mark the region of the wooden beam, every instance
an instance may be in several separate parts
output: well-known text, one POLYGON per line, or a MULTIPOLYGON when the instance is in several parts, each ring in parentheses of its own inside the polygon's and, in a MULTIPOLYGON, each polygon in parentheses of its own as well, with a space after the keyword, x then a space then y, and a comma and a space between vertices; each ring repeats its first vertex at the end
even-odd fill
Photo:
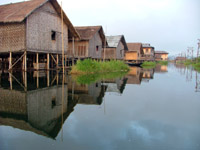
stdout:
POLYGON ((56 60, 52 54, 50 54, 51 58, 52 58, 56 65, 58 65, 56 60))

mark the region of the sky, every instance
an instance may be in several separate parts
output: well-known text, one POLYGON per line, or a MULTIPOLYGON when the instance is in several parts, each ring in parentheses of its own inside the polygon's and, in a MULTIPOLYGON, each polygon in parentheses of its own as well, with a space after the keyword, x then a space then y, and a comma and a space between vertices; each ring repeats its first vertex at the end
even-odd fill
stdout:
MULTIPOLYGON (((156 48, 154 50, 161 50, 169 52, 170 55, 176 55, 180 53, 186 52, 188 47, 194 47, 194 54, 196 54, 197 48, 198 39, 200 39, 200 0, 122 0, 103 0, 99 1, 91 0, 62 0, 62 5, 64 10, 68 17, 71 21, 74 26, 85 26, 102 25, 106 35, 124 35, 127 42, 134 42, 149 43, 156 48)), ((22 0, 0 0, 0 4, 4 4, 12 2, 17 2, 22 0)), ((61 0, 57 1, 61 4, 61 0)))

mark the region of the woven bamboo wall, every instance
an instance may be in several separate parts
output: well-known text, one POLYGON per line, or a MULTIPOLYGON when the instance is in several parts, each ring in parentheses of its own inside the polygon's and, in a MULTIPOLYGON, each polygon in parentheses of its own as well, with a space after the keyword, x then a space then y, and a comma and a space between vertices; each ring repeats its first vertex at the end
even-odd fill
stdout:
POLYGON ((27 113, 27 106, 26 97, 25 93, 23 93, 19 91, 14 91, 2 89, 0 89, 0 112, 9 113, 13 114, 26 115, 27 113))
MULTIPOLYGON (((62 32, 61 23, 61 19, 53 7, 48 1, 47 3, 37 10, 27 18, 26 25, 27 23, 27 47, 28 51, 35 52, 54 53, 62 53, 62 41, 61 30, 62 32), (52 31, 56 32, 55 40, 52 40, 51 37, 52 31)), ((64 24, 64 32, 63 30, 64 36, 64 45, 65 53, 67 52, 68 42, 68 28, 66 24, 64 24)))
POLYGON ((8 52, 13 51, 11 52, 21 51, 25 49, 25 23, 23 22, 21 23, 16 23, 0 24, 0 53, 4 52, 8 52))

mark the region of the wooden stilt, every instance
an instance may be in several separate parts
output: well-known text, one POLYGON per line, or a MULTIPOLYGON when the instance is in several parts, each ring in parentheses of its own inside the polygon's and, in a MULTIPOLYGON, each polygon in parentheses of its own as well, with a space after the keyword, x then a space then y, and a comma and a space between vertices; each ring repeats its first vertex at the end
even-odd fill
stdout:
POLYGON ((39 53, 36 53, 36 70, 39 70, 39 53))
POLYGON ((27 69, 27 52, 25 52, 24 59, 24 70, 26 73, 27 69))
POLYGON ((59 57, 57 53, 56 58, 57 63, 56 66, 57 64, 57 69, 58 69, 59 57))
POLYGON ((9 61, 9 71, 12 67, 12 52, 10 52, 9 61))
POLYGON ((49 67, 50 61, 49 52, 47 55, 47 70, 51 69, 49 67))

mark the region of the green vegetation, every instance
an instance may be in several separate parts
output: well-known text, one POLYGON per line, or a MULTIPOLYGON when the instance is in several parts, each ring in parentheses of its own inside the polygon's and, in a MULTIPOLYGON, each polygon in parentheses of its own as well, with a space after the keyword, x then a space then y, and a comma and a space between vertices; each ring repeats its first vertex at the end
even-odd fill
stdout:
POLYGON ((184 63, 184 65, 187 66, 192 65, 193 66, 195 70, 200 71, 200 57, 198 58, 193 59, 195 60, 187 59, 184 63))
POLYGON ((168 65, 168 61, 158 61, 155 63, 162 65, 168 65))
POLYGON ((114 60, 110 61, 100 62, 93 60, 90 59, 86 59, 82 61, 78 60, 78 61, 76 65, 72 67, 71 74, 91 74, 98 73, 115 72, 124 72, 129 71, 129 66, 127 65, 122 61, 114 60))
POLYGON ((156 64, 156 62, 148 62, 146 61, 142 63, 144 64, 140 65, 144 68, 150 68, 148 69, 152 68, 155 68, 156 64))
POLYGON ((72 78, 79 84, 88 84, 95 83, 95 82, 107 79, 111 79, 120 78, 126 75, 129 72, 112 72, 110 73, 104 73, 90 74, 86 74, 72 75, 72 78))

